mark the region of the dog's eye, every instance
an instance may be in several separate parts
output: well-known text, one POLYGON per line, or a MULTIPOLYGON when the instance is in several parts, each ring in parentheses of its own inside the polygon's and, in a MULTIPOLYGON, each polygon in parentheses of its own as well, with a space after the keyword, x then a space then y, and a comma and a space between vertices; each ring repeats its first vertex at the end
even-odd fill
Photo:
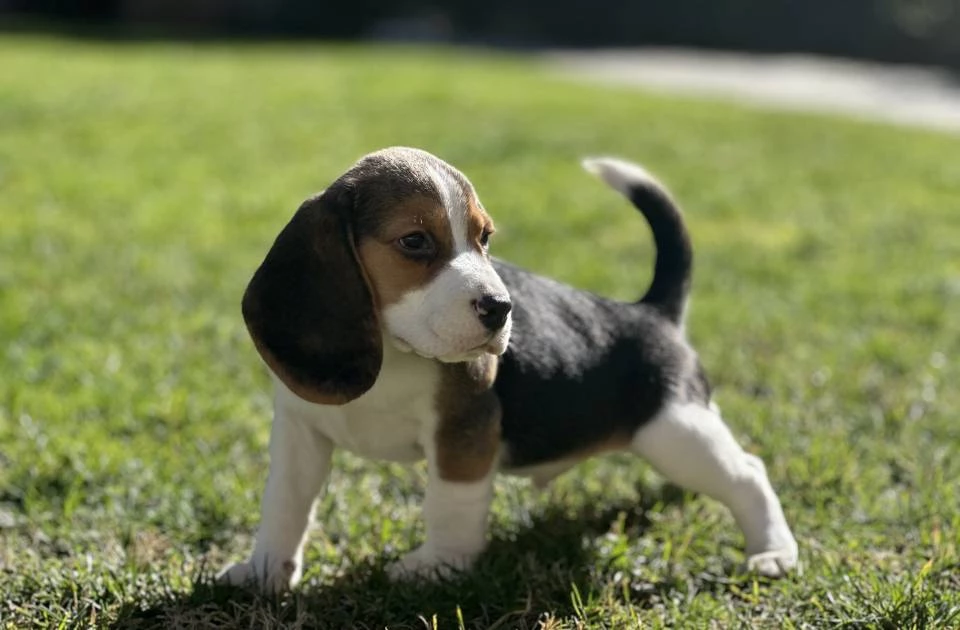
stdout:
POLYGON ((485 249, 489 243, 489 239, 492 234, 492 231, 488 229, 484 229, 480 237, 480 243, 485 249))
POLYGON ((415 232, 399 238, 397 242, 400 248, 406 253, 419 257, 425 257, 433 255, 435 249, 432 239, 428 234, 421 232, 415 232))

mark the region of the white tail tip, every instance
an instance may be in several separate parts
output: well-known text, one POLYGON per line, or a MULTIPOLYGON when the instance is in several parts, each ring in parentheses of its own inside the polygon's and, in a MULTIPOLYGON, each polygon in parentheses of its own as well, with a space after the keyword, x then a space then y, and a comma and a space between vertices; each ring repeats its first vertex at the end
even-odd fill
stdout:
POLYGON ((581 164, 586 171, 599 177, 616 190, 625 195, 629 195, 631 189, 639 185, 652 184, 659 187, 657 180, 640 165, 617 158, 607 157, 590 157, 582 160, 581 164))

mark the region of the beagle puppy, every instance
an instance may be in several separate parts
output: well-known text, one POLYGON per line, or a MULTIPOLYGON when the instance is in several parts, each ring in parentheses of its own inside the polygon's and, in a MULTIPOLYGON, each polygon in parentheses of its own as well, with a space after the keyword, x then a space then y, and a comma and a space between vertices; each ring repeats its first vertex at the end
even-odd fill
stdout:
POLYGON ((242 313, 256 348, 269 369, 275 389, 269 473, 262 502, 261 522, 250 560, 226 568, 219 578, 228 584, 256 583, 262 590, 277 591, 293 587, 301 577, 303 549, 315 502, 328 476, 335 447, 366 457, 399 462, 427 461, 428 479, 423 506, 426 540, 389 569, 392 576, 430 575, 468 567, 485 547, 487 518, 496 471, 529 476, 540 486, 588 456, 620 449, 638 454, 671 482, 717 499, 728 507, 744 534, 749 567, 766 576, 779 577, 797 566, 798 547, 760 459, 742 450, 712 403, 710 387, 696 354, 685 339, 683 323, 691 280, 692 248, 681 214, 665 189, 641 167, 611 158, 588 160, 583 165, 629 199, 649 221, 656 247, 655 274, 645 295, 636 303, 622 303, 584 292, 489 257, 488 242, 495 228, 469 180, 452 166, 425 151, 393 147, 367 155, 321 193, 306 200, 278 236, 242 297, 242 313))

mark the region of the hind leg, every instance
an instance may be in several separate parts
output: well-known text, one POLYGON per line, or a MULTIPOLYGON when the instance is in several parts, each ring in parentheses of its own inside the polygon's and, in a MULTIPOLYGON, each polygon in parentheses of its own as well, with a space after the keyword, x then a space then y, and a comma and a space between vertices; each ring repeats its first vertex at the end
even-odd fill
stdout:
POLYGON ((636 432, 631 444, 632 450, 643 457, 662 475, 673 483, 716 499, 728 507, 745 536, 749 568, 769 577, 782 576, 796 567, 798 560, 797 544, 787 523, 778 498, 769 481, 762 460, 743 451, 713 405, 709 408, 696 403, 668 405, 651 421, 636 432))

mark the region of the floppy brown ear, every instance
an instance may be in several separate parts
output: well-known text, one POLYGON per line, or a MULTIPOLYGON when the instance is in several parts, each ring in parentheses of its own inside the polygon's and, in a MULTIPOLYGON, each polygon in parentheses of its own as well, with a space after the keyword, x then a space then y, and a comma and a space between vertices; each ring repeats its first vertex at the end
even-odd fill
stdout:
POLYGON ((382 359, 381 337, 371 291, 356 253, 352 226, 353 192, 346 183, 339 181, 324 192, 305 201, 282 231, 248 285, 242 303, 243 316, 258 351, 271 370, 299 397, 315 403, 340 405, 355 399, 372 387, 380 370, 382 359))

